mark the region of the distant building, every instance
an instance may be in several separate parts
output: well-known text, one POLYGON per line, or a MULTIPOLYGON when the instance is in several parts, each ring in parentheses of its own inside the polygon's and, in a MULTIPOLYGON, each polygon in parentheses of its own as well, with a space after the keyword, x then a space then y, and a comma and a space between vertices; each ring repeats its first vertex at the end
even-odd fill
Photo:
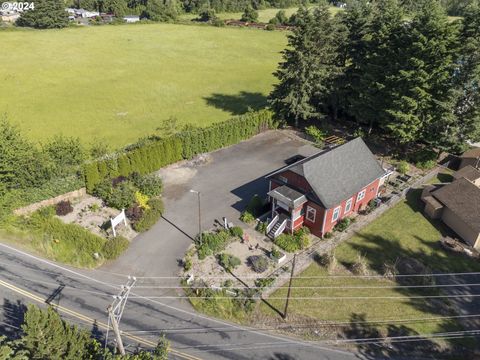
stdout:
POLYGON ((468 244, 480 250, 480 171, 469 165, 454 173, 454 182, 447 184, 429 185, 423 191, 421 197, 425 204, 424 212, 430 219, 440 219, 468 244))
POLYGON ((135 23, 140 21, 140 17, 136 15, 127 15, 122 18, 128 23, 135 23))
POLYGON ((469 165, 474 167, 476 168, 480 168, 480 147, 476 147, 469 150, 468 150, 460 156, 461 162, 459 168, 461 169, 469 165))
POLYGON ((18 13, 6 13, 0 15, 2 21, 5 22, 14 23, 20 16, 20 14, 18 13))
POLYGON ((95 11, 90 11, 83 9, 75 9, 74 12, 75 16, 85 18, 91 18, 95 17, 100 16, 100 13, 95 11))

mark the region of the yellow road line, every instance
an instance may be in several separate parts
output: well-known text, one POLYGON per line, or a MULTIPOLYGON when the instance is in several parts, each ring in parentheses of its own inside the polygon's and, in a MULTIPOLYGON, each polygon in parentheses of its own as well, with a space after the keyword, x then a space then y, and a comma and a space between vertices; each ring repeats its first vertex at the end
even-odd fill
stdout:
MULTIPOLYGON (((108 325, 104 323, 95 320, 82 314, 59 305, 53 304, 49 305, 60 311, 81 320, 90 324, 96 323, 99 328, 108 329, 108 325)), ((0 279, 0 285, 24 296, 30 299, 38 302, 44 304, 46 300, 37 295, 36 295, 4 281, 0 279)), ((128 338, 144 345, 155 347, 157 344, 153 342, 128 333, 122 332, 122 336, 128 338)), ((171 348, 170 353, 187 360, 200 360, 202 359, 176 350, 171 348)))

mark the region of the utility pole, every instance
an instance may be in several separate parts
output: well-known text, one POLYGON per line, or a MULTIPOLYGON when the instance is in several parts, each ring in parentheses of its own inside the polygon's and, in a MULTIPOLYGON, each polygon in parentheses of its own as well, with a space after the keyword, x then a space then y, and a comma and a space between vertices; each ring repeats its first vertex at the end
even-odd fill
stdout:
POLYGON ((112 304, 108 306, 107 310, 108 312, 108 325, 106 334, 105 347, 106 349, 108 342, 108 336, 111 323, 114 332, 116 341, 117 347, 121 355, 125 355, 125 351, 121 337, 121 333, 119 328, 119 324, 131 289, 136 283, 136 278, 128 276, 128 280, 126 285, 122 285, 122 288, 120 292, 117 296, 114 296, 114 300, 112 304))
POLYGON ((286 303, 285 302, 285 307, 282 318, 285 319, 287 318, 287 314, 289 303, 291 292, 292 283, 294 274, 296 259, 296 255, 295 253, 293 258, 292 265, 288 289, 286 303))
POLYGON ((198 191, 191 189, 190 192, 193 193, 197 194, 198 200, 198 230, 200 242, 202 240, 202 236, 201 219, 201 193, 198 191))

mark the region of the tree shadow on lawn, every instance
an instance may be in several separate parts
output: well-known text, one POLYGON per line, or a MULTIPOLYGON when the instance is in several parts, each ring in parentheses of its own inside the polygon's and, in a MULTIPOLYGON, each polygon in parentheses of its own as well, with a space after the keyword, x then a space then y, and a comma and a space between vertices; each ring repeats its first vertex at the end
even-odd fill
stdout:
MULTIPOLYGON (((360 314, 352 313, 350 317, 350 324, 344 329, 342 334, 345 339, 363 339, 358 341, 354 341, 357 350, 365 359, 378 359, 419 357, 423 358, 442 359, 449 359, 458 358, 459 354, 463 360, 474 359, 474 354, 459 343, 451 343, 449 348, 442 347, 437 343, 428 338, 422 337, 419 333, 405 325, 399 325, 389 324, 383 327, 381 331, 376 323, 369 322, 365 314, 360 314), (386 337, 407 337, 409 338, 382 340, 386 337)), ((446 332, 451 331, 451 326, 448 324, 443 324, 439 326, 439 332, 446 332)))
MULTIPOLYGON (((363 241, 347 244, 358 253, 364 256, 371 270, 380 275, 385 274, 385 263, 397 264, 397 274, 404 275, 425 275, 442 272, 465 272, 472 271, 473 260, 461 255, 446 252, 437 242, 427 241, 417 236, 414 237, 419 244, 416 248, 402 246, 400 241, 375 235, 357 234, 363 241)), ((479 288, 431 287, 431 285, 449 285, 469 282, 473 279, 460 279, 450 276, 396 276, 391 279, 399 286, 393 290, 406 297, 404 301, 394 299, 390 301, 401 301, 419 311, 423 312, 425 318, 440 317, 449 317, 458 315, 458 308, 463 306, 461 302, 454 299, 433 297, 431 296, 471 294, 479 293, 479 288)), ((472 352, 472 348, 479 348, 478 342, 472 338, 469 342, 470 348, 464 348, 464 339, 447 339, 450 350, 440 349, 435 343, 427 341, 407 342, 385 347, 377 344, 360 344, 359 349, 367 355, 373 358, 386 350, 389 356, 406 354, 407 349, 414 351, 421 350, 433 355, 448 355, 460 347, 465 354, 472 352)), ((437 319, 434 323, 441 329, 437 332, 447 331, 470 330, 478 329, 478 318, 474 321, 461 323, 451 319, 437 319)), ((363 324, 353 324, 345 332, 346 338, 357 338, 382 337, 378 328, 363 324)), ((398 326, 390 324, 388 328, 388 336, 419 335, 406 325, 398 326)), ((365 315, 352 314, 352 322, 363 322, 365 315)), ((340 263, 349 268, 353 268, 354 262, 339 259, 340 263)), ((477 298, 467 298, 469 303, 477 298)))
POLYGON ((251 92, 241 91, 239 94, 235 95, 220 94, 216 93, 206 97, 204 99, 208 105, 229 112, 233 115, 240 115, 246 113, 250 110, 259 110, 263 108, 267 105, 267 97, 259 92, 251 92))

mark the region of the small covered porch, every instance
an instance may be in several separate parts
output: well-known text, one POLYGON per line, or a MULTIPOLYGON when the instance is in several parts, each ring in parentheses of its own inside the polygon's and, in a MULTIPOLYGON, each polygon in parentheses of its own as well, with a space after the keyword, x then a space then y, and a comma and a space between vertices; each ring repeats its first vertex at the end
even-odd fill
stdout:
POLYGON ((308 201, 305 195, 286 185, 282 185, 272 190, 268 193, 271 204, 271 215, 270 220, 267 226, 267 235, 271 238, 275 238, 285 231, 285 230, 293 234, 294 229, 302 225, 298 221, 302 216, 304 204, 308 201))

